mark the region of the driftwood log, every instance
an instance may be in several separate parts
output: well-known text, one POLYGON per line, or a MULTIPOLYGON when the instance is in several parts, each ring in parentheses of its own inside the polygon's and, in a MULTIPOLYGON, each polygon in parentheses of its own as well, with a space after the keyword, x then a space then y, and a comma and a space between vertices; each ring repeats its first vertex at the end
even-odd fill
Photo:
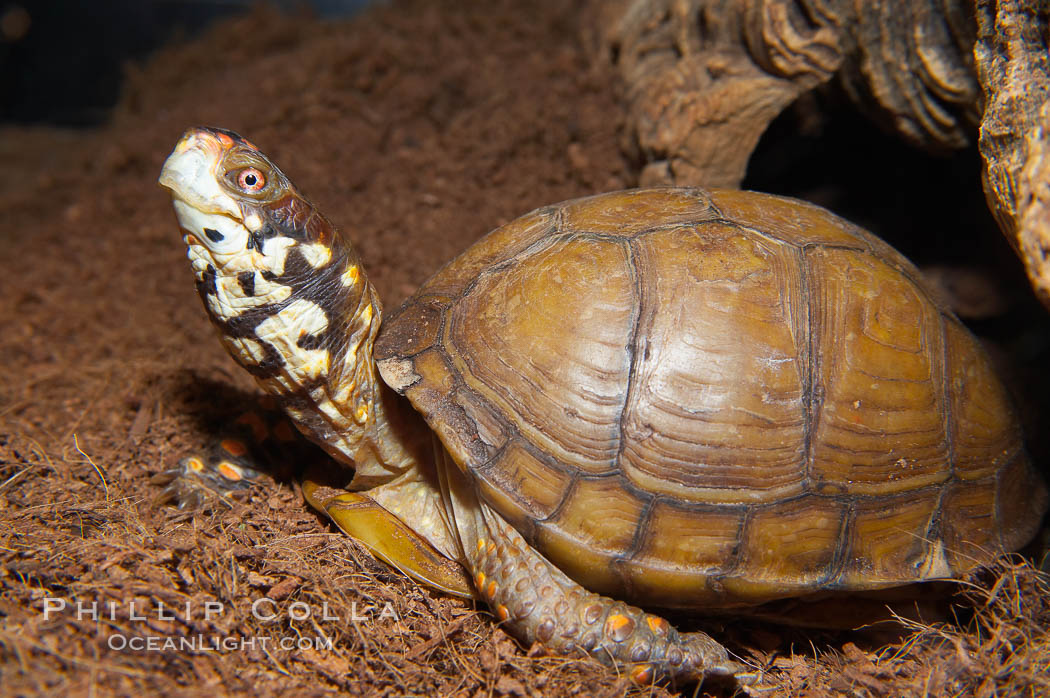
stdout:
POLYGON ((977 5, 978 40, 975 47, 976 67, 983 93, 983 113, 978 144, 982 155, 984 189, 990 207, 1002 230, 1023 260, 1033 289, 1046 306, 1050 308, 1050 57, 1047 52, 1050 41, 1050 2, 1033 2, 980 0, 977 5))
POLYGON ((624 85, 632 145, 646 161, 639 183, 739 187, 752 151, 770 122, 802 94, 824 83, 837 82, 865 114, 915 145, 935 152, 963 148, 978 138, 984 164, 984 184, 989 204, 1003 231, 1023 259, 1036 292, 1050 308, 1050 127, 1048 45, 1050 41, 1050 0, 615 0, 596 0, 589 6, 591 39, 596 51, 616 66, 624 85))

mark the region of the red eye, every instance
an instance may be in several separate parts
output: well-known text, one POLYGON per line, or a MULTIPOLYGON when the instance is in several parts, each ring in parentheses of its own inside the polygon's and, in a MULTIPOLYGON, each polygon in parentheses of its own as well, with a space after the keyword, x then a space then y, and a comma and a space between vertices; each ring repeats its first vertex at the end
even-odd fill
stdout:
POLYGON ((266 187, 266 179, 262 172, 253 167, 248 167, 241 170, 237 175, 237 182, 239 187, 246 192, 257 192, 266 187))

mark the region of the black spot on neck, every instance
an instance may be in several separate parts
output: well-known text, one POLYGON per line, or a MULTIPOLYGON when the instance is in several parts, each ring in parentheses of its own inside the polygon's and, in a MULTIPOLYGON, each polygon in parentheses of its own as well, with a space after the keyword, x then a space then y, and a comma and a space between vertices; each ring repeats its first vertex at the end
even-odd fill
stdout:
POLYGON ((250 250, 254 248, 261 254, 264 239, 262 234, 259 232, 248 231, 248 240, 246 248, 250 250))
POLYGON ((216 270, 214 266, 209 263, 206 270, 202 275, 201 279, 197 284, 199 292, 204 295, 217 293, 216 282, 216 270))
POLYGON ((326 347, 327 332, 318 335, 303 335, 298 338, 296 345, 301 348, 307 350, 314 350, 324 348, 326 347))
POLYGON ((213 242, 217 243, 224 240, 224 235, 217 230, 210 228, 204 228, 203 231, 208 238, 213 242))
POLYGON ((237 276, 238 283, 245 296, 251 297, 255 295, 255 271, 245 271, 239 273, 237 276))

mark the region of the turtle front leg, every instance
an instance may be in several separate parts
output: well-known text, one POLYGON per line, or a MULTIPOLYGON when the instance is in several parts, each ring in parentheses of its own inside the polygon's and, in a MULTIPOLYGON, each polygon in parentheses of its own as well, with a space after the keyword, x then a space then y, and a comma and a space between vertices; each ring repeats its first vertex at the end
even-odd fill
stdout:
POLYGON ((519 533, 482 503, 482 513, 473 545, 464 544, 479 595, 486 600, 508 630, 528 644, 538 642, 555 652, 568 655, 586 653, 606 664, 625 667, 634 683, 646 684, 663 679, 678 681, 700 680, 713 676, 732 676, 743 680, 743 666, 729 659, 726 649, 702 632, 680 633, 665 619, 619 601, 590 592, 569 578, 530 546, 519 533))
POLYGON ((302 480, 302 491, 308 503, 318 511, 327 515, 345 533, 364 545, 377 557, 417 581, 449 594, 464 597, 472 596, 470 581, 461 565, 446 553, 455 546, 448 534, 440 506, 439 494, 435 487, 413 473, 367 492, 352 492, 324 484, 325 476, 333 470, 312 468, 302 480), (419 530, 406 525, 399 515, 414 523, 419 530))

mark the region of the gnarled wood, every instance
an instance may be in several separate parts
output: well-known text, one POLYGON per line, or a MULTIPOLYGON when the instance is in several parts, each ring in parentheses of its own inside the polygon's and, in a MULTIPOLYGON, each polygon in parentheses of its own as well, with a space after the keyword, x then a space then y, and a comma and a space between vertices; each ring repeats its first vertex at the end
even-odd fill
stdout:
POLYGON ((984 163, 983 181, 989 205, 1001 228, 1023 260, 1033 287, 1044 304, 1050 306, 1050 101, 1050 56, 1047 51, 1050 38, 1050 5, 1044 1, 1031 2, 979 0, 977 7, 979 35, 975 50, 978 72, 984 94, 985 109, 980 129, 979 145, 984 163))
POLYGON ((957 0, 886 0, 858 3, 847 0, 621 0, 615 3, 597 3, 593 10, 596 46, 618 66, 626 85, 630 125, 642 154, 649 162, 642 174, 642 184, 738 186, 753 148, 770 121, 803 92, 837 78, 860 107, 878 121, 918 145, 938 150, 965 146, 976 123, 978 88, 973 70, 974 19, 968 3, 957 0))

